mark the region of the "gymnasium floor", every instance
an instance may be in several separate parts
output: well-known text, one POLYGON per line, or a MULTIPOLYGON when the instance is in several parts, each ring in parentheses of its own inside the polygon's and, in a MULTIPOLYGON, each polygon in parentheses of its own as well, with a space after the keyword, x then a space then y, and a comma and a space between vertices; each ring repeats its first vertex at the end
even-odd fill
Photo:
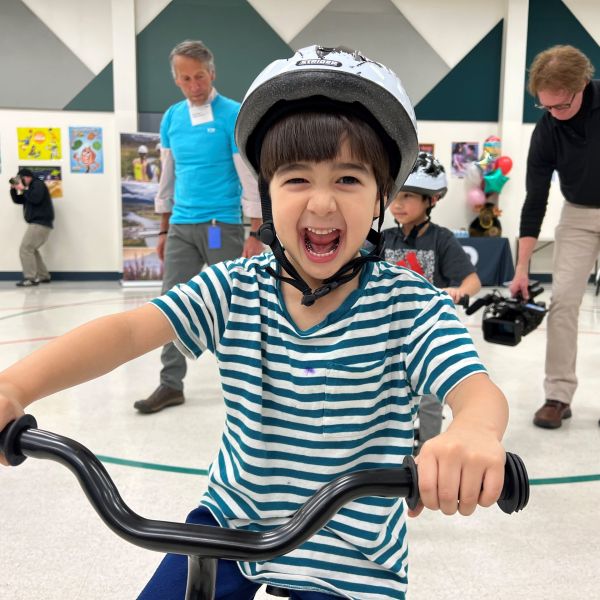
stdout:
MULTIPOLYGON (((481 334, 481 311, 465 319, 492 377, 510 399, 511 416, 504 446, 524 458, 533 484, 528 509, 509 517, 496 508, 480 509, 470 518, 429 512, 410 522, 410 600, 587 599, 600 597, 600 400, 599 338, 600 332, 600 300, 590 287, 584 299, 580 321, 578 373, 581 379, 571 418, 559 431, 540 430, 531 424, 532 414, 541 402, 546 323, 514 348, 484 343, 481 334)), ((206 481, 203 475, 218 444, 223 415, 216 363, 208 353, 190 368, 186 382, 187 404, 147 417, 131 409, 134 401, 150 393, 158 382, 159 356, 158 350, 97 380, 39 402, 30 408, 41 428, 75 438, 109 462, 104 463, 131 508, 148 519, 183 520, 188 510, 196 505, 206 481)), ((55 463, 30 459, 17 469, 0 469, 0 598, 7 600, 133 600, 160 560, 160 555, 130 545, 106 529, 87 502, 72 474, 55 463)), ((17 289, 12 282, 0 282, 0 370, 50 339, 94 317, 138 306, 155 295, 152 289, 124 289, 118 284, 54 283, 29 289, 17 289)), ((267 599, 263 591, 256 598, 267 599)))

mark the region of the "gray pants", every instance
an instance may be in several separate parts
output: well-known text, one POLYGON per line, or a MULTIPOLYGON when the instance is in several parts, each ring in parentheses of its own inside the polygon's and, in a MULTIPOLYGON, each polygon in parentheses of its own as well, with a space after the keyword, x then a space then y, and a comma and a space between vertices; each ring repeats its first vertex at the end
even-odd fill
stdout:
POLYGON ((544 390, 546 398, 571 403, 577 385, 576 368, 578 324, 579 310, 592 268, 600 250, 600 209, 582 207, 565 202, 555 234, 552 296, 548 317, 544 390))
POLYGON ((27 227, 25 234, 21 242, 19 252, 24 278, 33 280, 38 279, 50 279, 50 274, 40 254, 39 249, 47 240, 52 228, 31 222, 27 227))
POLYGON ((443 406, 441 401, 434 395, 423 395, 421 399, 418 411, 419 421, 419 444, 420 446, 430 439, 440 434, 442 426, 442 416, 443 406))
MULTIPOLYGON (((244 241, 244 234, 243 225, 217 223, 221 230, 221 247, 217 249, 210 249, 208 242, 208 231, 210 223, 184 225, 172 224, 167 237, 162 288, 163 294, 177 284, 186 282, 199 273, 204 266, 240 257, 242 253, 244 241)), ((161 355, 162 369, 160 375, 160 382, 174 389, 183 390, 183 380, 185 376, 187 367, 185 358, 177 349, 174 344, 171 343, 163 347, 161 355)))

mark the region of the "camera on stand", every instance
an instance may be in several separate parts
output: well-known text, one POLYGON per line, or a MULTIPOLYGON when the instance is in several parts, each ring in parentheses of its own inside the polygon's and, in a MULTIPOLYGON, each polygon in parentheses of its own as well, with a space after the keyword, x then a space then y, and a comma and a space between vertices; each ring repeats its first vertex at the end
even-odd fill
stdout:
POLYGON ((533 282, 528 286, 529 299, 525 301, 520 294, 513 298, 503 296, 496 290, 478 299, 471 305, 467 307, 465 312, 468 316, 485 306, 482 321, 482 327, 484 340, 493 343, 511 346, 515 346, 520 343, 522 337, 536 329, 542 322, 548 310, 544 302, 534 302, 534 298, 543 292, 544 288, 540 286, 538 282, 533 282))

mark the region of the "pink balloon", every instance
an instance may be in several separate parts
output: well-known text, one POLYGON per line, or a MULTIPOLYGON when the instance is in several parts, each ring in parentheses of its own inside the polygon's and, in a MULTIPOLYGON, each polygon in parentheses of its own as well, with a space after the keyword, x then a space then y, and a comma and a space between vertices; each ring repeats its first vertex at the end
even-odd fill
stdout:
POLYGON ((473 210, 481 208, 485 203, 485 195, 483 191, 479 188, 473 188, 467 191, 467 203, 473 210))
POLYGON ((495 160, 495 169, 499 168, 501 170, 502 174, 507 175, 510 171, 512 167, 513 163, 511 158, 507 156, 501 156, 495 160))

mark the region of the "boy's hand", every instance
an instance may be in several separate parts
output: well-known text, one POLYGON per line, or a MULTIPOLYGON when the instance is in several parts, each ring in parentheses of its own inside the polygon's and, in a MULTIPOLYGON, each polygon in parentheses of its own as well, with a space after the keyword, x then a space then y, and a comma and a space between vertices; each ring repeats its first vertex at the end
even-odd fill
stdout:
POLYGON ((449 287, 447 288, 443 288, 443 292, 444 290, 451 298, 456 305, 461 300, 465 293, 461 291, 460 288, 453 287, 449 287))
POLYGON ((448 515, 454 514, 457 510, 464 516, 472 514, 477 506, 489 507, 497 501, 501 493, 504 479, 505 452, 501 444, 493 433, 475 428, 451 427, 447 431, 428 441, 421 450, 417 459, 418 466, 420 501, 419 506, 413 511, 409 509, 409 516, 417 517, 425 507, 432 510, 439 510, 448 515))
MULTIPOLYGON (((0 392, 0 432, 4 429, 8 423, 21 417, 24 413, 22 406, 15 400, 13 400, 0 392)), ((8 462, 0 451, 0 464, 8 467, 8 462)))

